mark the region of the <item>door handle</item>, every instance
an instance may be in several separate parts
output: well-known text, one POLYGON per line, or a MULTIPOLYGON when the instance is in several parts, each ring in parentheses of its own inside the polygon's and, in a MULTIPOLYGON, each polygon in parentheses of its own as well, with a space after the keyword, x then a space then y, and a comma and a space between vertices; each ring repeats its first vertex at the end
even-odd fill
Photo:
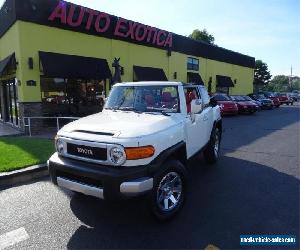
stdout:
POLYGON ((207 121, 208 119, 208 115, 205 114, 203 117, 203 121, 207 121))

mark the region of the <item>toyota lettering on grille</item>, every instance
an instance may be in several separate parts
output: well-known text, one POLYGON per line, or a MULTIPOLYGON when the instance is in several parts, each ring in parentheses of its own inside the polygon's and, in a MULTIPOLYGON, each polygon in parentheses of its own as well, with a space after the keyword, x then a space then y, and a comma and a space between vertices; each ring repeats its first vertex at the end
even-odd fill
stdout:
POLYGON ((92 155, 93 157, 93 151, 89 149, 85 149, 83 148, 77 147, 77 152, 80 153, 88 155, 92 155))

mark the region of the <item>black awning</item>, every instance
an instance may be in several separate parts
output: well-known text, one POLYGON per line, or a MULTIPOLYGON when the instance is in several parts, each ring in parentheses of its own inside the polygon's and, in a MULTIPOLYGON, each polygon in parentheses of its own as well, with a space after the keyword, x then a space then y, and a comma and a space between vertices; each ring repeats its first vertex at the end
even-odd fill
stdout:
POLYGON ((217 85, 217 87, 234 87, 234 84, 231 78, 227 76, 216 75, 217 85))
POLYGON ((136 76, 136 80, 139 81, 168 81, 168 80, 163 70, 164 69, 148 67, 133 66, 133 69, 136 76))
POLYGON ((86 57, 70 55, 62 54, 47 52, 43 52, 39 52, 40 61, 44 75, 44 76, 54 78, 63 78, 78 79, 95 80, 99 80, 106 79, 111 77, 111 72, 108 65, 107 61, 105 59, 86 57))
POLYGON ((13 53, 13 54, 7 57, 1 61, 0 62, 0 76, 3 76, 6 72, 9 73, 16 70, 16 64, 15 53, 13 53))
POLYGON ((200 85, 204 85, 204 83, 199 73, 188 72, 188 75, 189 83, 195 83, 200 85))

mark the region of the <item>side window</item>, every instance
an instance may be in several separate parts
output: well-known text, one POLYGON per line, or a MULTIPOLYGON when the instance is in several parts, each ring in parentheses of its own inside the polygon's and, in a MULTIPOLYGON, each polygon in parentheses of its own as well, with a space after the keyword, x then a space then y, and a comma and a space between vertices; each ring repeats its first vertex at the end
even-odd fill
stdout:
POLYGON ((198 88, 200 89, 200 91, 203 101, 204 106, 208 106, 210 102, 210 98, 206 89, 202 87, 198 88))
POLYGON ((199 99, 201 99, 201 96, 200 96, 198 91, 196 87, 186 87, 188 88, 184 88, 185 98, 186 98, 187 112, 190 113, 191 111, 191 104, 192 100, 199 99))

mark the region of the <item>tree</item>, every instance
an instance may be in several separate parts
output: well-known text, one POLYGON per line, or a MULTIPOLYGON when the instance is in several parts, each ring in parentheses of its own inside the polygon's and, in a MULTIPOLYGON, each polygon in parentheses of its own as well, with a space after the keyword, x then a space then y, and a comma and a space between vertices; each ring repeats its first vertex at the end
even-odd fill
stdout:
POLYGON ((209 34, 206 29, 201 30, 197 29, 196 29, 192 32, 193 33, 189 35, 189 38, 191 38, 198 41, 202 41, 207 43, 209 44, 213 44, 214 46, 214 43, 215 39, 213 35, 209 34))
POLYGON ((291 77, 289 76, 281 75, 277 75, 271 80, 269 84, 264 86, 263 89, 263 90, 275 92, 289 92, 293 90, 299 90, 300 88, 300 78, 296 76, 291 77))
POLYGON ((269 71, 268 68, 267 64, 265 63, 261 60, 256 60, 255 62, 254 79, 254 83, 253 83, 256 90, 257 90, 260 88, 261 88, 269 83, 272 76, 269 71))

